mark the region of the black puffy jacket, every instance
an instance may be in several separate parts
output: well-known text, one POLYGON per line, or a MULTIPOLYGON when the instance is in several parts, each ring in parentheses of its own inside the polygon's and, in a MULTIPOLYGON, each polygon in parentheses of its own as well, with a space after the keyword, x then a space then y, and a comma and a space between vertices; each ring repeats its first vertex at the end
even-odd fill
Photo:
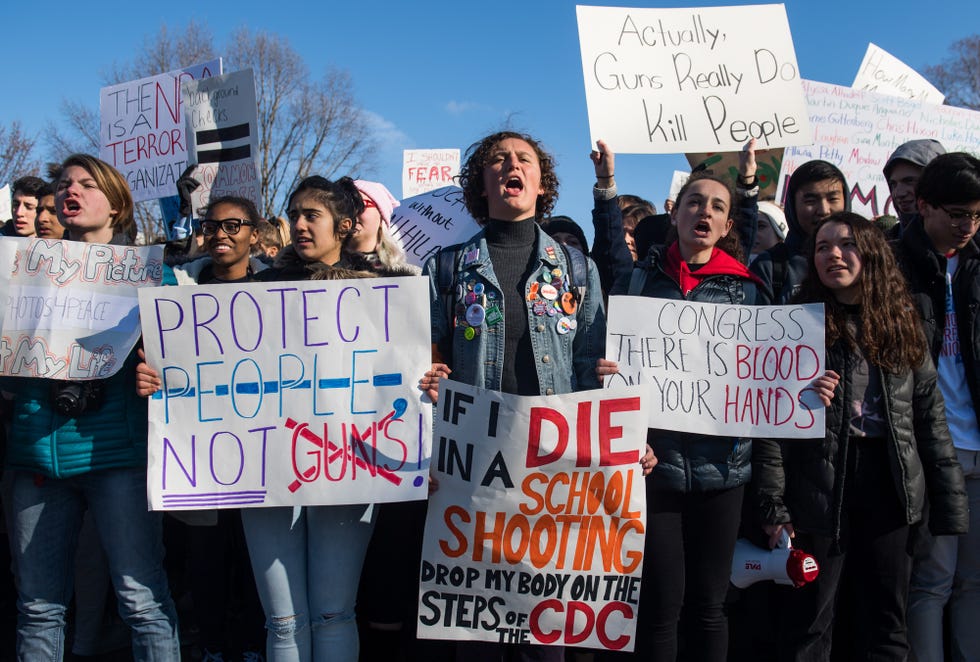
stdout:
MULTIPOLYGON (((942 396, 937 386, 937 373, 929 357, 918 369, 895 375, 879 370, 884 395, 888 433, 887 440, 889 462, 907 524, 920 521, 928 492, 930 530, 937 535, 966 533, 968 525, 968 504, 964 480, 947 427, 942 396)), ((850 420, 846 408, 850 398, 849 355, 841 340, 827 351, 827 367, 842 376, 827 412, 825 438, 816 439, 756 440, 753 464, 758 513, 763 524, 784 524, 790 522, 801 531, 839 539, 850 420)))
MULTIPOLYGON (((684 492, 700 492, 732 488, 747 483, 751 476, 752 439, 706 435, 657 429, 649 429, 648 442, 659 460, 648 480, 648 489, 684 492)), ((647 268, 647 276, 641 292, 642 296, 709 303, 752 305, 757 303, 760 295, 755 281, 732 275, 719 275, 707 276, 685 297, 676 281, 664 269, 667 247, 653 247, 642 264, 647 268)), ((627 294, 630 286, 631 274, 627 273, 617 279, 610 294, 627 294)))

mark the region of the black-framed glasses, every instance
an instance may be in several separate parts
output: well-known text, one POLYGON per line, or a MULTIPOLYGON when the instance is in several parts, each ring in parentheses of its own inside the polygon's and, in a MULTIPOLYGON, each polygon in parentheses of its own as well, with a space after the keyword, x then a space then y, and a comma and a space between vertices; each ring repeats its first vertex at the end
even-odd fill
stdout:
POLYGON ((219 227, 226 235, 230 236, 238 234, 243 225, 250 226, 254 226, 253 222, 242 219, 232 219, 210 220, 201 220, 201 226, 204 236, 212 235, 216 234, 219 227))
POLYGON ((962 226, 964 221, 969 221, 972 227, 977 227, 980 223, 980 211, 962 210, 952 210, 940 205, 939 208, 943 210, 948 216, 952 222, 952 226, 962 226))

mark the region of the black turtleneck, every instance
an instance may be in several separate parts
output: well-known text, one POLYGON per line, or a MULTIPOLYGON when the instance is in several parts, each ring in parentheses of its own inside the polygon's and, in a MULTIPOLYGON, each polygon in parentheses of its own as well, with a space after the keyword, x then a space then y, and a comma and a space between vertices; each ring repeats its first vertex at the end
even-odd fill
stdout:
POLYGON ((536 224, 534 218, 517 221, 502 221, 490 218, 485 235, 492 264, 503 294, 502 310, 505 324, 504 337, 505 341, 501 385, 502 392, 523 395, 540 395, 534 355, 531 344, 525 300, 525 285, 537 265, 536 250, 536 224))

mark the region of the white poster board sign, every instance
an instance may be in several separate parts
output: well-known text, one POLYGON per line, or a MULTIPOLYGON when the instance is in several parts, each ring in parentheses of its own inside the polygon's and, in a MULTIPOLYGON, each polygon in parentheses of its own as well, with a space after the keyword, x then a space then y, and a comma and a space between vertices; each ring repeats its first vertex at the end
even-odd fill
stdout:
POLYGON ((937 89, 916 71, 903 62, 874 44, 870 42, 868 48, 852 85, 853 88, 935 104, 942 104, 945 98, 944 94, 937 89))
POLYGON ((927 138, 939 140, 948 152, 963 151, 977 154, 980 143, 980 112, 943 105, 939 105, 818 82, 804 81, 814 139, 813 145, 787 148, 784 153, 776 200, 783 200, 786 184, 795 169, 804 162, 814 159, 829 161, 843 171, 850 189, 852 210, 869 218, 884 214, 895 214, 882 170, 888 158, 897 147, 910 140, 927 138))
POLYGON ((6 184, 2 187, 0 187, 0 223, 4 223, 8 220, 12 219, 12 192, 10 188, 10 184, 6 184))
POLYGON ((756 5, 752 6, 678 9, 653 9, 577 6, 577 16, 592 144, 602 138, 620 153, 665 153, 738 151, 752 136, 758 138, 758 149, 809 143, 811 139, 794 48, 784 5, 756 5))
POLYGON ((190 194, 195 217, 206 207, 211 197, 230 195, 251 199, 258 209, 263 209, 258 163, 258 125, 255 86, 252 69, 247 69, 204 80, 186 82, 183 87, 188 143, 188 160, 197 164, 193 177, 202 185, 190 194))
POLYGON ((140 336, 137 295, 141 288, 152 289, 161 283, 163 271, 163 246, 134 247, 20 237, 2 237, 0 243, 0 294, 0 375, 69 380, 101 379, 113 375, 121 368, 140 336))
POLYGON ((418 389, 418 381, 431 364, 427 279, 405 278, 254 283, 160 288, 140 293, 140 306, 147 363, 160 373, 164 387, 149 400, 148 493, 152 510, 364 503, 425 499, 431 434, 431 406, 418 389))
POLYGON ((824 372, 824 320, 822 303, 787 306, 739 306, 631 296, 614 296, 610 298, 605 358, 618 362, 620 373, 604 380, 607 388, 623 384, 644 384, 648 390, 649 427, 724 436, 788 438, 811 438, 824 436, 824 407, 809 385, 824 372))
POLYGON ((202 64, 104 88, 100 92, 100 158, 112 165, 123 174, 129 184, 135 202, 151 200, 176 194, 176 183, 187 166, 187 139, 184 133, 184 120, 180 85, 185 81, 210 77, 221 73, 221 60, 217 59, 202 64))
POLYGON ((392 212, 391 225, 392 234, 402 243, 409 262, 418 266, 424 265, 425 261, 443 247, 466 240, 479 231, 480 227, 466 209, 462 189, 455 186, 447 186, 403 200, 392 212))
POLYGON ((402 197, 406 198, 418 195, 440 188, 454 185, 460 166, 460 149, 418 149, 403 151, 403 178, 402 197))
POLYGON ((633 651, 643 557, 646 514, 644 478, 639 463, 647 439, 643 389, 626 387, 553 396, 524 397, 504 394, 444 380, 440 385, 432 474, 439 486, 429 499, 423 548, 418 633, 422 638, 581 646, 633 651))
POLYGON ((674 170, 670 187, 667 198, 676 202, 681 189, 690 177, 691 172, 679 171, 674 170))

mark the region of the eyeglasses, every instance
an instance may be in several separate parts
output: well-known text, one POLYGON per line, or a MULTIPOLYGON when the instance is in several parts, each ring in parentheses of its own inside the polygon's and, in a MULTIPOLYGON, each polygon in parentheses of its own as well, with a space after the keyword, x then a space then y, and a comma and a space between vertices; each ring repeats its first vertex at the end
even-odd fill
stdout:
POLYGON ((952 210, 940 205, 939 208, 943 210, 948 216, 952 222, 952 225, 957 227, 962 226, 964 221, 969 220, 971 225, 974 227, 980 226, 980 211, 960 210, 952 210))
POLYGON ((201 221, 201 226, 204 236, 212 235, 216 234, 219 227, 227 236, 237 235, 243 225, 250 226, 254 226, 253 222, 240 219, 223 219, 221 220, 205 220, 201 221))

